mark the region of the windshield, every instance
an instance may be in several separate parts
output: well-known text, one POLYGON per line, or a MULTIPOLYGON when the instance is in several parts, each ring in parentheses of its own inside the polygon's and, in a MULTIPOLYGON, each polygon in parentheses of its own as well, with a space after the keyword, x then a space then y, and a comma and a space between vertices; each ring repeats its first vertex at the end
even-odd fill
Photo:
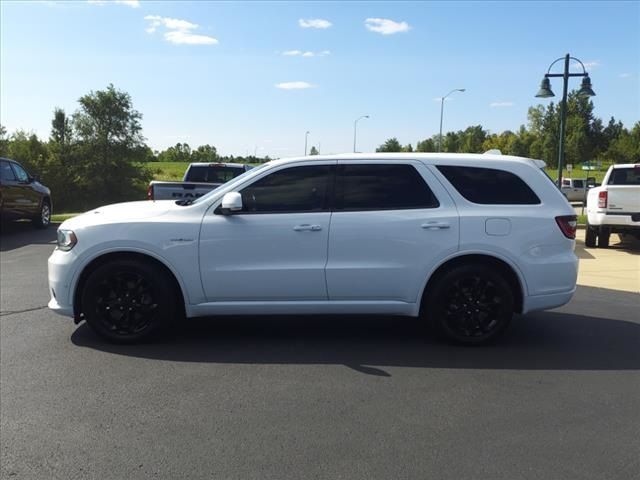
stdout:
POLYGON ((214 197, 212 196, 217 196, 233 190, 235 186, 243 182, 247 179, 260 173, 260 171, 272 163, 268 162, 243 173, 221 186, 198 198, 189 204, 199 204, 204 201, 208 201, 214 197))

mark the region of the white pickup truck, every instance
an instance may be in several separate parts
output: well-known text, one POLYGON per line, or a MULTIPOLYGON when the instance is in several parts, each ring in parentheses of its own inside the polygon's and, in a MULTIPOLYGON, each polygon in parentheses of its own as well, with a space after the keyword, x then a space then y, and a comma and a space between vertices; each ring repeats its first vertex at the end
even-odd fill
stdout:
POLYGON ((585 241, 586 247, 603 247, 608 247, 611 233, 628 234, 640 238, 640 164, 618 164, 610 167, 605 176, 601 186, 589 190, 587 197, 587 223, 585 241))
POLYGON ((252 166, 236 163, 190 163, 184 175, 182 182, 158 181, 154 181, 150 182, 147 192, 147 199, 152 200, 193 200, 207 193, 234 178, 253 168, 252 166))

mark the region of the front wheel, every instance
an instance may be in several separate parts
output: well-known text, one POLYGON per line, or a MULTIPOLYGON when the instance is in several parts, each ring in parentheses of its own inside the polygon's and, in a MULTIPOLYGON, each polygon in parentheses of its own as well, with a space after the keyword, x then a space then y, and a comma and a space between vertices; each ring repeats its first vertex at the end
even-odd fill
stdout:
POLYGON ((153 265, 134 260, 120 259, 101 265, 89 275, 82 293, 81 301, 82 311, 89 326, 100 336, 115 343, 133 343, 148 338, 168 325, 177 310, 175 293, 172 284, 165 273, 153 265))
POLYGON ((506 329, 512 318, 514 307, 514 297, 511 287, 500 273, 486 265, 462 265, 453 268, 440 276, 426 298, 425 313, 439 331, 448 339, 456 343, 467 345, 479 345, 495 339, 506 329))
POLYGON ((51 220, 51 206, 47 200, 43 200, 40 209, 39 214, 34 218, 33 223, 36 228, 44 229, 49 227, 51 220))

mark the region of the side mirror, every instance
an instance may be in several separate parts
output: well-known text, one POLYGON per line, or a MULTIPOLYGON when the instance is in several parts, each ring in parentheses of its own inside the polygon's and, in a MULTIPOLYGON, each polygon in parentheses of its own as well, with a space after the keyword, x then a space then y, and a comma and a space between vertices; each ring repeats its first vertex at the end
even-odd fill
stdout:
POLYGON ((30 181, 31 183, 36 182, 40 182, 40 175, 36 174, 31 176, 30 177, 30 181))
POLYGON ((237 192, 229 192, 224 195, 222 200, 221 207, 221 213, 224 215, 229 215, 235 212, 241 211, 243 207, 242 198, 241 194, 237 192))

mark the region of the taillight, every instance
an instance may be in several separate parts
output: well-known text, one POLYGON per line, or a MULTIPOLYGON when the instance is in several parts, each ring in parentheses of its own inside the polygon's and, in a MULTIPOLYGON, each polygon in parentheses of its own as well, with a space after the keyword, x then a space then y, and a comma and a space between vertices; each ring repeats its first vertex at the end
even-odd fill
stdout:
POLYGON ((566 216, 559 216, 555 218, 556 221, 560 229, 565 236, 570 239, 576 239, 577 220, 577 216, 573 215, 568 215, 566 216))
POLYGON ((607 208, 608 198, 608 192, 606 191, 600 191, 598 195, 598 208, 601 209, 605 209, 607 208))
POLYGON ((149 200, 153 200, 153 186, 150 184, 147 189, 147 199, 149 200))

